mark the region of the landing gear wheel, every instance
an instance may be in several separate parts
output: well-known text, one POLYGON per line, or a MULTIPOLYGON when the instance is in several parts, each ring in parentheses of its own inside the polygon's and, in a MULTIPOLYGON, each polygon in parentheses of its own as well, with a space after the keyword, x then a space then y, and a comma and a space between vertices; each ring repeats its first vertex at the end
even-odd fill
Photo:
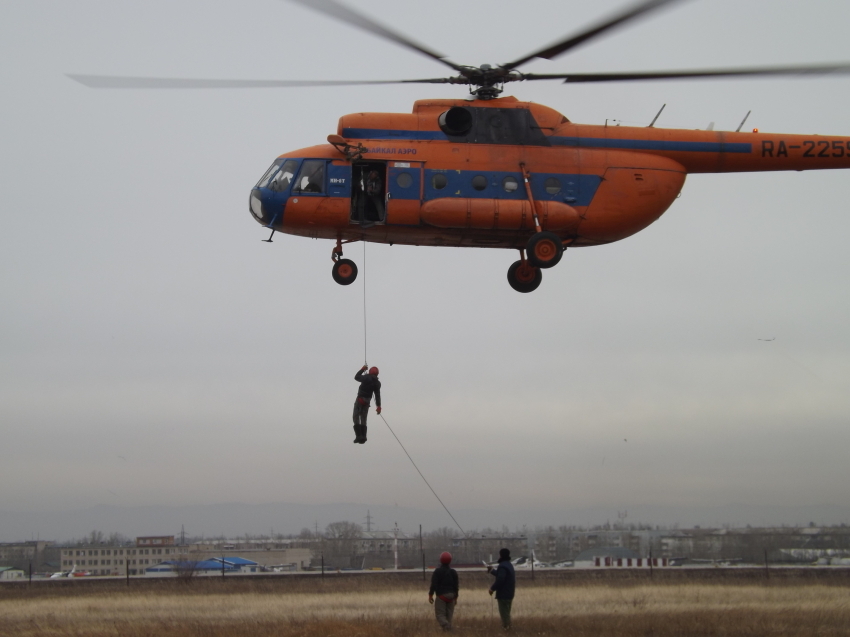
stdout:
POLYGON ((355 281, 358 271, 356 264, 352 261, 348 259, 340 259, 335 261, 332 272, 333 279, 340 285, 349 285, 355 281))
POLYGON ((515 290, 522 293, 532 292, 538 288, 542 280, 542 273, 540 269, 532 266, 527 262, 517 261, 510 266, 507 275, 508 281, 511 287, 515 290))
POLYGON ((528 261, 534 266, 540 268, 550 268, 558 264, 562 257, 564 250, 562 241, 555 233, 547 231, 543 231, 533 235, 528 242, 527 247, 528 261))

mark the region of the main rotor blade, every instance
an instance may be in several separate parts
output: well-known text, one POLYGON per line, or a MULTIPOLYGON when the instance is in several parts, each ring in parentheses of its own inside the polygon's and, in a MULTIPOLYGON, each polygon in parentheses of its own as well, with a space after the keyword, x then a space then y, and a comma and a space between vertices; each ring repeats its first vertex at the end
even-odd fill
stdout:
POLYGON ((552 59, 581 44, 600 35, 605 32, 626 22, 669 4, 682 1, 680 0, 644 0, 622 11, 574 36, 528 55, 508 64, 502 65, 507 70, 513 69, 535 58, 552 59))
POLYGON ((68 77, 90 88, 131 89, 223 89, 305 87, 315 87, 423 83, 455 83, 456 78, 442 78, 399 80, 329 81, 295 80, 291 81, 283 80, 202 79, 110 76, 67 74, 68 77))
POLYGON ((526 74, 522 75, 522 80, 544 80, 563 79, 565 83, 592 82, 643 81, 677 79, 689 79, 735 77, 823 75, 834 73, 842 74, 850 73, 850 63, 804 66, 722 69, 610 73, 572 74, 526 74))
POLYGON ((289 0, 305 7, 322 13, 345 23, 359 28, 425 55, 457 71, 462 71, 462 67, 446 60, 445 56, 417 43, 412 40, 341 4, 335 0, 289 0))

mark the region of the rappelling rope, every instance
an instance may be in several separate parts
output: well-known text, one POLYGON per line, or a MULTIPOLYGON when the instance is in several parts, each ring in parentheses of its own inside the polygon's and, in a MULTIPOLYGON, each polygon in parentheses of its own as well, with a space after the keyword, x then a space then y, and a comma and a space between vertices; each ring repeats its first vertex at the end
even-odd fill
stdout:
MULTIPOLYGON (((378 414, 399 444, 406 455, 422 479, 461 532, 466 536, 466 533, 443 502, 427 480, 410 455, 383 415, 378 414)), ((363 312, 364 334, 364 364, 367 364, 367 325, 366 282, 366 242, 364 239, 363 244, 363 312)))
POLYGON ((366 242, 364 239, 363 244, 363 311, 364 333, 364 365, 368 364, 367 361, 367 324, 366 301, 366 242))
POLYGON ((466 537, 466 533, 446 506, 422 473, 398 437, 392 429, 382 414, 379 415, 397 441, 420 476, 455 524, 466 537))

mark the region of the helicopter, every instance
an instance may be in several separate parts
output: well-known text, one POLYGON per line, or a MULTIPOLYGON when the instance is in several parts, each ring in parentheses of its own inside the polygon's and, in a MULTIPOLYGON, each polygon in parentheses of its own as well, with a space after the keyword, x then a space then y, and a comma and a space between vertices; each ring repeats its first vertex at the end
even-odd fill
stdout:
POLYGON ((567 248, 603 245, 625 239, 654 223, 679 197, 688 174, 850 168, 850 137, 741 132, 747 117, 735 131, 656 129, 657 116, 648 127, 576 124, 552 108, 502 95, 506 84, 525 81, 560 80, 566 83, 596 83, 757 76, 798 76, 850 72, 850 63, 776 67, 635 72, 534 74, 517 70, 538 57, 551 60, 637 18, 683 0, 641 0, 563 40, 505 64, 473 66, 459 64, 335 0, 289 0, 425 56, 451 69, 456 75, 424 79, 311 81, 261 80, 217 80, 77 75, 68 76, 92 88, 237 88, 335 86, 398 84, 446 84, 468 86, 469 95, 458 99, 423 99, 415 102, 411 113, 356 113, 342 116, 326 143, 281 154, 249 193, 249 214, 274 237, 275 232, 335 242, 331 252, 333 280, 347 286, 357 279, 358 265, 343 256, 343 245, 358 242, 427 246, 517 249, 520 258, 508 267, 507 282, 517 292, 528 293, 540 287, 543 270, 557 266, 567 248))

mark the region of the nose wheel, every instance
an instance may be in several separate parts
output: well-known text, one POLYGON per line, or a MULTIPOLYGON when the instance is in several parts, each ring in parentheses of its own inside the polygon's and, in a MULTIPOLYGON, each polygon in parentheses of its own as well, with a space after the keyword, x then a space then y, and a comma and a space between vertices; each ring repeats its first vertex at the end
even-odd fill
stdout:
POLYGON ((355 263, 351 260, 342 258, 343 253, 342 248, 343 242, 338 238, 336 245, 332 251, 332 259, 334 263, 332 271, 332 277, 339 285, 349 285, 355 281, 358 273, 358 269, 355 263))
POLYGON ((355 281, 358 271, 356 264, 352 261, 348 259, 340 259, 335 261, 332 272, 333 279, 340 285, 349 285, 355 281))

